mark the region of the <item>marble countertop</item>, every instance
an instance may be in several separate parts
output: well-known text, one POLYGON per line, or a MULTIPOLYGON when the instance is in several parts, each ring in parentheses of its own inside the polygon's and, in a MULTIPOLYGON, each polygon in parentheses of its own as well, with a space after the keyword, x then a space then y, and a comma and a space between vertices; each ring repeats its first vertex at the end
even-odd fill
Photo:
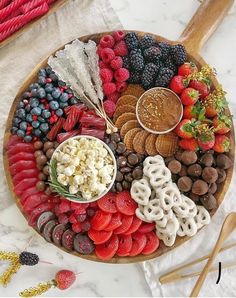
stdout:
MULTIPOLYGON (((52 245, 44 241, 41 237, 35 236, 29 250, 38 254, 41 259, 52 262, 54 265, 41 264, 34 268, 22 267, 7 288, 0 288, 0 296, 10 297, 17 296, 18 292, 27 287, 35 285, 40 282, 52 279, 55 272, 62 268, 69 268, 77 272, 82 272, 78 276, 76 284, 70 289, 65 292, 54 289, 47 292, 44 296, 76 297, 101 296, 151 296, 151 293, 145 280, 142 268, 139 264, 121 265, 112 265, 92 262, 80 259, 63 252, 52 245)), ((164 36, 170 39, 176 40, 199 5, 198 0, 177 0, 173 1, 169 0, 110 0, 113 7, 125 28, 151 32, 164 36)), ((235 17, 236 5, 234 5, 230 13, 226 18, 223 23, 206 45, 202 49, 202 56, 213 66, 217 69, 219 80, 227 91, 230 99, 232 112, 236 115, 236 103, 232 101, 234 92, 235 95, 236 65, 235 53, 236 49, 236 22, 235 17)), ((33 232, 29 229, 25 220, 11 199, 9 194, 8 198, 0 198, 0 249, 16 251, 21 250, 30 238, 33 232)), ((5 269, 5 263, 0 268, 0 273, 5 269)), ((2 185, 1 180, 5 178, 0 177, 0 186, 2 185)))

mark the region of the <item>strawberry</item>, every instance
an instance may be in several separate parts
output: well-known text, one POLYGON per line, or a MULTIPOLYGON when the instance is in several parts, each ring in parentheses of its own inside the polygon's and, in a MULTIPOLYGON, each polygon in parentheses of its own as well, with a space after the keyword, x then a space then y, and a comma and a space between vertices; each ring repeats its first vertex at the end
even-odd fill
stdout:
POLYGON ((191 62, 185 62, 185 63, 180 66, 179 65, 178 71, 178 75, 183 76, 187 76, 193 73, 198 71, 198 69, 195 63, 191 62))
POLYGON ((181 94, 181 97, 180 97, 183 104, 184 105, 188 106, 189 105, 194 105, 198 100, 199 96, 199 92, 196 90, 192 88, 186 88, 186 90, 185 88, 181 94))
POLYGON ((195 106, 193 105, 187 105, 189 106, 184 106, 183 114, 183 118, 186 119, 190 119, 190 120, 194 118, 196 119, 197 117, 197 111, 195 106))
POLYGON ((209 81, 203 82, 205 81, 195 80, 191 80, 189 84, 189 88, 190 87, 198 91, 199 91, 200 97, 201 98, 205 98, 210 92, 210 83, 209 81))
POLYGON ((176 134, 180 137, 184 139, 189 139, 193 138, 194 134, 194 126, 190 120, 188 119, 183 119, 177 126, 175 130, 176 134))
POLYGON ((198 144, 201 149, 206 151, 212 149, 215 143, 215 137, 213 132, 209 130, 205 130, 207 131, 203 131, 197 138, 198 144))
POLYGON ((213 117, 220 113, 224 111, 225 107, 227 107, 227 102, 225 96, 226 93, 223 91, 221 87, 219 87, 210 94, 205 98, 203 103, 205 107, 206 111, 206 116, 209 117, 213 117))
POLYGON ((170 83, 170 89, 176 93, 179 94, 187 87, 186 84, 186 83, 183 76, 178 75, 173 77, 170 83))
POLYGON ((215 129, 216 130, 214 130, 216 134, 225 134, 230 131, 232 124, 232 122, 231 117, 229 117, 224 114, 222 115, 216 116, 213 120, 213 125, 215 129))
POLYGON ((230 139, 225 135, 216 135, 215 138, 215 143, 213 147, 213 149, 214 151, 219 153, 228 152, 230 148, 230 139))
POLYGON ((60 290, 64 290, 68 288, 73 284, 76 279, 76 277, 75 273, 69 270, 62 270, 58 271, 55 277, 56 285, 60 290))
POLYGON ((199 147, 196 139, 192 138, 193 139, 181 139, 179 142, 179 147, 180 147, 185 150, 192 151, 197 151, 199 147))

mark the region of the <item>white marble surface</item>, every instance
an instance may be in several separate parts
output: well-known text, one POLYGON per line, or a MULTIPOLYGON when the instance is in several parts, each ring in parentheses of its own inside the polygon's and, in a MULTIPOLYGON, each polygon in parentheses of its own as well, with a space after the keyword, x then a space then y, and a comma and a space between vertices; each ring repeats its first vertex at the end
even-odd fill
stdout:
MULTIPOLYGON (((36 236, 29 250, 37 253, 41 259, 51 261, 55 265, 39 265, 33 268, 21 268, 19 272, 13 279, 11 284, 6 288, 0 288, 0 296, 16 296, 19 291, 29 286, 37 284, 38 282, 51 279, 56 271, 62 268, 70 268, 77 272, 82 272, 78 277, 77 281, 70 289, 65 292, 54 289, 47 292, 44 296, 80 297, 97 296, 150 296, 151 293, 148 286, 145 281, 141 266, 133 264, 131 265, 110 265, 86 261, 69 255, 63 252, 36 236)), ((169 0, 111 0, 111 4, 119 16, 124 28, 153 32, 165 36, 170 39, 176 40, 200 3, 196 0, 177 0, 173 1, 169 0)), ((236 50, 236 23, 235 14, 236 6, 235 4, 230 14, 225 20, 221 26, 207 44, 202 50, 203 57, 218 70, 218 78, 228 92, 232 110, 236 116, 236 105, 233 101, 233 95, 235 94, 236 66, 235 52, 236 50)), ((32 234, 32 230, 28 228, 25 220, 9 197, 0 197, 0 232, 0 249, 19 250, 23 247, 32 234)), ((0 266, 1 273, 5 266, 0 266)), ((5 179, 1 176, 0 180, 5 179)))

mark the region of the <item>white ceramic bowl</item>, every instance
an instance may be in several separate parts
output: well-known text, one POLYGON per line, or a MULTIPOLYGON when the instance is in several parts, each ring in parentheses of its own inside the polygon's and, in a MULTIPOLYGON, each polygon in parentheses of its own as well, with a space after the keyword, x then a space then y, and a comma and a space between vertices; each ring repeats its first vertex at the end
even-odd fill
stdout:
POLYGON ((153 88, 152 88, 143 93, 139 99, 136 105, 136 113, 137 119, 140 125, 147 131, 154 134, 165 134, 172 131, 179 123, 181 121, 183 114, 183 106, 181 101, 178 95, 171 90, 167 88, 161 87, 155 87, 153 88), (138 114, 138 106, 142 98, 148 93, 151 93, 149 92, 154 90, 166 90, 174 95, 179 101, 181 105, 181 113, 178 121, 174 126, 167 130, 163 131, 156 131, 149 128, 144 125, 141 121, 138 114))
POLYGON ((92 139, 94 139, 100 142, 101 142, 105 149, 107 149, 107 150, 112 158, 114 166, 114 171, 111 183, 107 186, 107 188, 104 192, 99 195, 96 196, 89 200, 85 200, 73 199, 65 197, 68 200, 79 203, 88 203, 96 201, 102 197, 107 193, 108 193, 115 181, 116 176, 117 172, 117 165, 115 157, 112 151, 109 147, 109 146, 99 139, 95 137, 91 136, 84 135, 80 135, 78 136, 72 137, 66 140, 59 145, 54 152, 51 158, 50 163, 54 158, 54 154, 60 150, 64 145, 66 143, 70 140, 74 139, 77 140, 81 138, 92 139))

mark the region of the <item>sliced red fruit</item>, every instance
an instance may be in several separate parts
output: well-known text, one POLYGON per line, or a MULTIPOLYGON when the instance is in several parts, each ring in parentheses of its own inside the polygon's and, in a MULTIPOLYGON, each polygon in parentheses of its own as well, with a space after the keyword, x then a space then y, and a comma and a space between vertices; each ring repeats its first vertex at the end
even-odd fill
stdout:
POLYGON ((155 223, 141 223, 143 224, 139 227, 138 232, 146 234, 144 233, 146 233, 150 232, 155 229, 155 223))
POLYGON ((132 236, 133 241, 131 250, 129 254, 131 256, 136 256, 142 252, 146 244, 147 240, 146 236, 144 234, 137 232, 135 232, 132 236))
POLYGON ((20 198, 21 204, 23 204, 29 195, 34 195, 32 194, 41 193, 35 188, 37 187, 32 187, 30 188, 25 190, 23 194, 22 194, 20 198))
POLYGON ((35 169, 36 167, 36 163, 33 161, 27 161, 21 160, 23 161, 19 161, 9 167, 9 172, 10 170, 11 175, 15 175, 19 172, 27 169, 35 169))
POLYGON ((116 203, 116 194, 111 192, 109 192, 100 199, 97 201, 98 205, 98 206, 102 211, 110 213, 115 213, 117 212, 116 203))
POLYGON ((117 194, 116 201, 116 206, 118 210, 119 211, 123 214, 127 215, 131 215, 135 214, 135 210, 136 210, 138 206, 137 204, 132 198, 129 191, 122 191, 117 194))
POLYGON ((131 235, 119 235, 119 247, 116 253, 117 255, 121 257, 122 256, 128 256, 130 251, 131 251, 132 245, 132 239, 131 235))
POLYGON ((114 230, 114 234, 123 234, 128 231, 131 226, 133 220, 133 216, 131 216, 123 215, 121 219, 122 223, 123 224, 119 226, 119 227, 114 230))
POLYGON ((142 224, 142 220, 135 216, 134 215, 132 223, 130 227, 127 232, 123 233, 126 235, 132 234, 133 233, 137 231, 141 225, 142 224))
POLYGON ((76 215, 85 214, 86 214, 86 208, 88 208, 89 204, 90 203, 81 203, 71 202, 70 205, 71 209, 75 211, 76 215))
POLYGON ((19 153, 22 152, 29 153, 33 153, 35 150, 33 144, 29 143, 19 143, 15 144, 16 145, 10 147, 8 151, 8 153, 7 151, 9 157, 19 153))
POLYGON ((23 210, 27 213, 28 213, 34 210, 34 208, 38 206, 40 204, 47 201, 49 198, 49 196, 42 192, 41 193, 35 194, 28 196, 23 206, 23 210))
POLYGON ((45 212, 46 211, 50 211, 54 209, 55 205, 54 203, 50 202, 46 202, 44 203, 43 203, 39 205, 31 212, 29 217, 28 220, 28 224, 31 226, 35 226, 36 224, 37 219, 41 213, 45 212))
POLYGON ((18 143, 23 143, 23 138, 19 137, 16 135, 12 135, 9 139, 7 145, 7 150, 12 146, 13 146, 18 143))
POLYGON ((17 154, 13 155, 10 157, 9 158, 9 164, 11 165, 21 160, 30 160, 35 161, 35 159, 34 154, 30 153, 20 152, 17 154))
POLYGON ((88 231, 88 235, 94 242, 94 243, 98 245, 98 244, 102 244, 109 240, 112 235, 113 232, 111 231, 98 231, 91 229, 88 231))
POLYGON ((35 186, 38 181, 39 181, 38 178, 26 178, 22 180, 14 187, 14 193, 15 191, 16 195, 20 196, 23 192, 25 189, 35 186))
POLYGON ((95 249, 95 253, 99 259, 104 260, 110 260, 115 254, 118 249, 119 245, 119 241, 117 235, 112 235, 112 236, 108 241, 103 244, 97 245, 95 249))
POLYGON ((14 176, 12 180, 13 180, 13 184, 16 185, 21 181, 26 178, 34 178, 38 177, 39 172, 38 169, 31 169, 27 170, 24 170, 18 173, 14 176))
POLYGON ((103 230, 108 226, 111 220, 112 216, 110 213, 106 213, 100 210, 98 210, 95 214, 93 218, 91 220, 91 227, 95 230, 99 230, 97 231, 103 230))
POLYGON ((152 253, 157 250, 157 249, 159 246, 159 239, 156 234, 152 231, 145 234, 145 235, 147 239, 146 245, 145 246, 143 250, 142 249, 142 254, 147 255, 148 255, 152 253))
POLYGON ((112 231, 116 229, 122 225, 121 217, 122 217, 120 213, 115 213, 117 214, 113 214, 110 222, 106 228, 104 229, 107 231, 112 231))

